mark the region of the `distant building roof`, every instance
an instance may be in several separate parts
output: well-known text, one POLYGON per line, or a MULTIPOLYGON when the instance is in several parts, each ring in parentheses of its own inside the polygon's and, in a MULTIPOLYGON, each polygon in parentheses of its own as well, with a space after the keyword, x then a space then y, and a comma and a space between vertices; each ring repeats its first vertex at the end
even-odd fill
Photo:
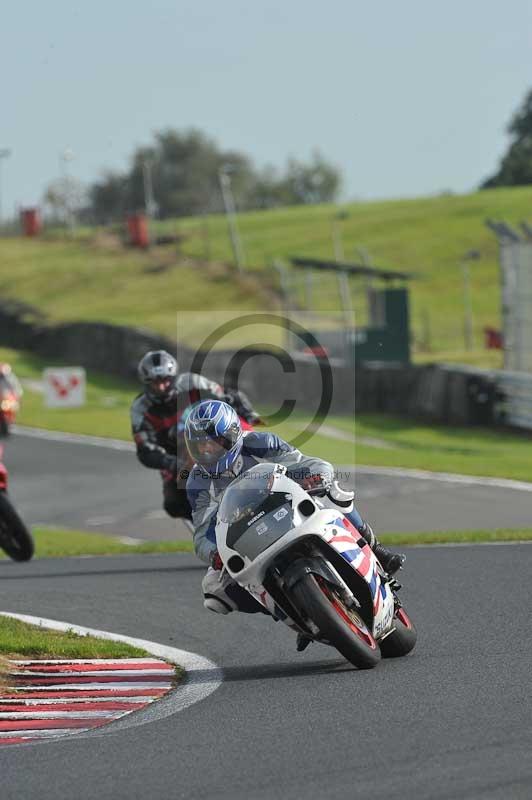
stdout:
POLYGON ((309 268, 328 271, 343 272, 351 274, 363 276, 374 277, 385 281, 404 280, 411 280, 418 277, 417 273, 401 272, 396 270, 377 268, 366 265, 302 257, 293 257, 289 260, 294 267, 305 268, 309 268))

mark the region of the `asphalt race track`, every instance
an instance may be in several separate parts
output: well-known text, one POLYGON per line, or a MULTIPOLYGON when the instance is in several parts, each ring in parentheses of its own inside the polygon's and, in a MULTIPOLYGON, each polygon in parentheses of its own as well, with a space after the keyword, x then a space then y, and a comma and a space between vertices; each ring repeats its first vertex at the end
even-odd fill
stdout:
POLYGON ((3 748, 0 752, 1 797, 6 800, 35 797, 45 800, 74 797, 126 799, 146 797, 243 799, 372 797, 377 798, 529 798, 532 794, 532 725, 529 688, 532 651, 529 616, 532 545, 410 549, 403 598, 420 631, 417 649, 405 659, 383 662, 374 670, 358 672, 324 646, 311 645, 304 654, 296 654, 292 631, 263 617, 237 615, 221 618, 202 610, 198 594, 202 568, 191 555, 55 560, 18 565, 9 562, 0 564, 0 608, 30 613, 141 637, 202 653, 223 667, 226 680, 209 698, 171 717, 141 727, 82 738, 3 748))
MULTIPOLYGON (((1 800, 93 798, 131 800, 145 797, 280 800, 365 797, 487 800, 532 798, 532 712, 530 702, 532 647, 530 632, 532 545, 514 545, 411 548, 403 575, 403 600, 420 633, 416 650, 404 659, 383 662, 374 670, 358 672, 324 645, 311 645, 302 655, 295 652, 294 633, 264 617, 239 614, 221 618, 202 609, 199 588, 204 567, 190 554, 47 560, 20 564, 0 562, 0 608, 143 638, 196 652, 211 659, 225 671, 220 689, 203 701, 149 725, 40 743, 0 749, 1 800)), ((20 437, 9 441, 5 456, 14 481, 14 496, 29 519, 82 526, 82 520, 111 514, 115 500, 115 522, 105 524, 123 534, 133 533, 122 521, 134 522, 139 535, 155 535, 144 515, 158 508, 157 476, 149 484, 131 454, 81 446, 37 442, 20 437), (135 517, 143 507, 143 523, 135 517)), ((455 491, 472 508, 478 487, 430 484, 411 495, 411 514, 431 511, 428 496, 455 491)), ((507 519, 512 519, 513 505, 530 506, 530 493, 497 489, 504 495, 507 519)), ((372 496, 367 505, 384 512, 372 496)), ((408 515, 408 495, 401 506, 408 515)))
MULTIPOLYGON (((43 523, 144 539, 169 539, 188 536, 186 528, 180 523, 168 518, 162 509, 161 482, 157 470, 147 470, 138 463, 133 452, 72 442, 59 442, 17 434, 4 442, 5 458, 11 477, 11 491, 21 513, 29 524, 43 523)), ((345 485, 355 486, 358 506, 376 530, 407 531, 478 528, 525 527, 532 525, 532 492, 491 486, 472 485, 377 474, 360 469, 355 473, 340 466, 338 471, 345 485)))

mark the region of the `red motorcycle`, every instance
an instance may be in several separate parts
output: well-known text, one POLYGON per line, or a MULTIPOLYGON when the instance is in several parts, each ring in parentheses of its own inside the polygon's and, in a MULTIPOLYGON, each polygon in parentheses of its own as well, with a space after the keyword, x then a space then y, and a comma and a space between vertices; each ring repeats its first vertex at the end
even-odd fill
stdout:
POLYGON ((7 494, 8 474, 6 467, 2 462, 3 448, 0 445, 0 546, 10 558, 16 561, 27 561, 31 559, 34 553, 34 539, 17 512, 7 494))
POLYGON ((10 430, 10 426, 15 422, 17 414, 20 408, 20 401, 22 394, 22 388, 17 378, 8 363, 0 363, 0 436, 7 436, 10 430))

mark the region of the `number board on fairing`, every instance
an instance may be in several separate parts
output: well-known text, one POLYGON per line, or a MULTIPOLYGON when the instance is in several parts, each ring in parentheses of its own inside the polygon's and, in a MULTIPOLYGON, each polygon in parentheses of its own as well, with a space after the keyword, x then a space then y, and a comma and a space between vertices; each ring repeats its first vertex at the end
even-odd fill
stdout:
POLYGON ((252 560, 278 540, 294 527, 292 507, 290 501, 287 501, 284 493, 276 493, 278 499, 276 503, 265 503, 262 508, 256 509, 252 517, 246 520, 240 520, 229 528, 226 541, 228 546, 252 560))

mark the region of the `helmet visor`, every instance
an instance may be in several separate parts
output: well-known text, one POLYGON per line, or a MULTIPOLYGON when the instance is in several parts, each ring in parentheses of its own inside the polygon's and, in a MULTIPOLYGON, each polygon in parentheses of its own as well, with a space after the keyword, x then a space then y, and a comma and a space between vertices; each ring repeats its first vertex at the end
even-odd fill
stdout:
POLYGON ((205 431, 192 437, 186 437, 187 448, 194 462, 204 466, 211 466, 219 461, 232 449, 236 442, 237 437, 230 436, 221 436, 211 435, 205 431))
POLYGON ((148 385, 149 391, 152 396, 158 398, 163 398, 171 394, 174 387, 175 379, 172 377, 157 377, 150 381, 148 385))

